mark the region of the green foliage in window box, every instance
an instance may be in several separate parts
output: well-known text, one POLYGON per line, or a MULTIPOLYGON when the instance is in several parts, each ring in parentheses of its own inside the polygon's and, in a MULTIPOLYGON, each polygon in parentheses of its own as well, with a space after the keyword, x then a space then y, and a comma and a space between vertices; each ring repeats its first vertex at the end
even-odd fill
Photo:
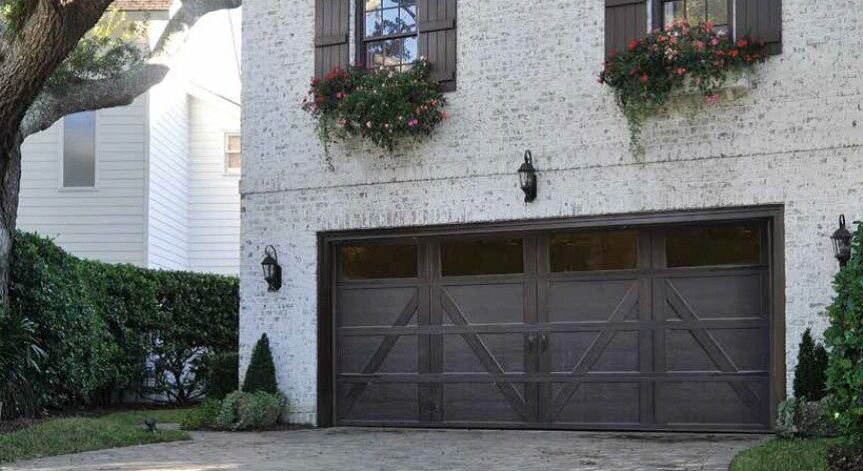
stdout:
POLYGON ((814 341, 810 328, 804 332, 798 351, 798 358, 793 385, 795 398, 804 398, 811 401, 819 401, 825 396, 826 382, 825 376, 828 363, 827 351, 821 344, 814 341))
POLYGON ((863 236, 862 223, 857 223, 857 228, 852 240, 852 254, 847 266, 838 273, 834 280, 835 298, 828 310, 830 326, 825 333, 825 342, 829 351, 829 366, 827 372, 827 392, 833 396, 834 414, 842 433, 857 445, 863 445, 863 236))
POLYGON ((707 21, 691 26, 687 21, 678 21, 663 30, 656 30, 643 39, 631 41, 626 51, 612 53, 605 63, 599 78, 599 83, 609 85, 614 91, 617 102, 627 119, 630 132, 630 149, 638 156, 643 155, 644 150, 640 140, 640 133, 645 119, 665 107, 673 93, 692 86, 711 103, 718 101, 722 87, 733 73, 767 60, 763 42, 744 37, 735 40, 715 30, 713 22, 707 21))
POLYGON ((449 116, 443 109, 447 102, 436 82, 430 78, 431 64, 422 58, 409 70, 399 71, 385 68, 368 70, 357 67, 347 70, 333 69, 325 77, 312 79, 308 97, 304 99, 303 108, 315 118, 322 142, 328 155, 328 144, 333 137, 340 138, 357 137, 370 140, 378 146, 392 151, 398 139, 410 138, 418 140, 430 135, 438 124, 449 116))
POLYGON ((273 394, 278 393, 278 389, 273 358, 270 348, 267 334, 263 334, 253 349, 252 356, 245 377, 242 390, 246 392, 254 392, 261 391, 273 394))
POLYGON ((211 353, 235 351, 238 343, 238 281, 235 277, 144 269, 128 265, 115 265, 80 259, 68 254, 49 240, 32 234, 18 233, 14 244, 11 264, 10 315, 26 321, 28 329, 45 354, 35 359, 34 367, 25 369, 28 403, 18 400, 4 405, 4 410, 31 416, 45 409, 55 409, 99 403, 126 393, 158 393, 175 402, 191 402, 203 393, 211 353), (153 363, 154 385, 142 389, 149 361, 153 363))

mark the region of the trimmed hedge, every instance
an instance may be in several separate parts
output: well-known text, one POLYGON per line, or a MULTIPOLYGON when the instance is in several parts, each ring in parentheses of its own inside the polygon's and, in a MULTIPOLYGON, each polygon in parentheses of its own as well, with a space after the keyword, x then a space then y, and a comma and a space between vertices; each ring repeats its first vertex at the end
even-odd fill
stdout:
POLYGON ((10 299, 12 312, 33 324, 36 337, 46 356, 39 361, 38 374, 33 373, 29 383, 34 393, 31 398, 34 403, 20 409, 33 410, 108 401, 120 391, 159 394, 175 402, 188 402, 203 394, 210 353, 236 351, 238 340, 238 282, 237 278, 215 275, 143 269, 129 265, 115 265, 80 259, 65 252, 47 238, 19 232, 14 243, 11 271, 10 299), (156 381, 146 391, 139 388, 151 367, 156 381))

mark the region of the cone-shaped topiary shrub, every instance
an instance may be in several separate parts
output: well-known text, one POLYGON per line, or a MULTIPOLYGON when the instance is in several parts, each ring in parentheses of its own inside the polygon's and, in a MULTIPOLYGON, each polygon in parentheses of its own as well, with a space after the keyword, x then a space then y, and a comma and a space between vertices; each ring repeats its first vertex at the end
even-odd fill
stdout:
POLYGON ((275 372, 275 367, 267 335, 263 334, 253 350, 249 366, 247 370, 242 390, 246 392, 250 392, 263 391, 272 394, 276 394, 278 390, 275 372))
POLYGON ((820 401, 825 395, 825 376, 828 363, 827 352, 821 344, 815 342, 811 334, 811 330, 807 329, 804 334, 798 350, 798 362, 795 368, 795 376, 793 385, 795 398, 805 398, 810 401, 820 401))
POLYGON ((833 408, 835 417, 841 432, 859 445, 863 443, 863 236, 862 223, 858 223, 852 242, 852 255, 847 265, 835 276, 834 285, 836 293, 833 304, 828 308, 830 326, 825 333, 825 341, 829 349, 829 367, 827 371, 827 381, 828 393, 833 396, 833 408))

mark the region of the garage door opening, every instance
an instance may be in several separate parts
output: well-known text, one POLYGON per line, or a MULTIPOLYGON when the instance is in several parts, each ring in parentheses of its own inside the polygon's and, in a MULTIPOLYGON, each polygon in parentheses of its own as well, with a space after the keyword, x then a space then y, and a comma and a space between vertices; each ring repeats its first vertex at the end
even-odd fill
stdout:
POLYGON ((376 426, 647 430, 768 431, 777 394, 775 365, 783 349, 776 346, 773 253, 776 236, 771 218, 745 219, 597 227, 499 227, 484 233, 474 226, 410 235, 344 235, 328 242, 327 306, 321 362, 331 366, 322 375, 322 391, 333 425, 376 426))

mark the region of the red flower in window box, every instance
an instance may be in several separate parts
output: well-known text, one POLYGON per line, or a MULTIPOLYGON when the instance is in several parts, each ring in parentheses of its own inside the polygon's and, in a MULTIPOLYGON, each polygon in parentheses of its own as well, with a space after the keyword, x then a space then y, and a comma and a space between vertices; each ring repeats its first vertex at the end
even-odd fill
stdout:
POLYGON ((723 33, 716 31, 714 23, 704 22, 692 28, 686 21, 677 21, 662 31, 655 31, 643 39, 631 41, 629 51, 608 57, 598 82, 613 88, 618 104, 626 116, 630 126, 631 148, 638 156, 642 151, 638 139, 641 122, 648 116, 665 105, 674 91, 686 87, 693 87, 707 99, 715 100, 731 72, 765 60, 764 43, 745 37, 733 40, 723 33))

